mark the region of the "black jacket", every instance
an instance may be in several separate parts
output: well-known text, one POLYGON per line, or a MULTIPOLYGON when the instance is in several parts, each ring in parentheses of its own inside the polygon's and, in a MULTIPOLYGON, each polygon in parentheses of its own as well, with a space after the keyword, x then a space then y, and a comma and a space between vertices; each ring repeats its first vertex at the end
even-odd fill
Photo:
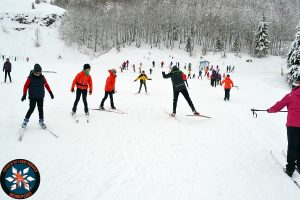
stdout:
POLYGON ((171 78, 172 83, 173 87, 173 90, 176 91, 180 91, 186 89, 186 87, 182 77, 182 72, 177 68, 173 67, 172 71, 170 73, 166 74, 164 73, 166 72, 162 72, 163 78, 171 78))
POLYGON ((11 65, 12 64, 8 61, 6 61, 3 66, 3 71, 6 70, 4 71, 9 71, 10 72, 12 68, 11 65))

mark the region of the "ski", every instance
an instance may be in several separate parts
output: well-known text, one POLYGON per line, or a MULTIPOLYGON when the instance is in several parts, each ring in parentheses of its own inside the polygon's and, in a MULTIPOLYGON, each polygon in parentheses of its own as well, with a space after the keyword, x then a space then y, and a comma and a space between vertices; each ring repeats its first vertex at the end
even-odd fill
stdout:
POLYGON ((80 121, 78 120, 76 114, 71 114, 73 119, 74 119, 74 122, 77 123, 80 121))
POLYGON ((126 114, 128 113, 119 110, 115 110, 105 109, 104 110, 102 109, 96 108, 98 109, 92 109, 90 110, 94 110, 106 112, 110 112, 120 114, 126 114))
MULTIPOLYGON (((285 167, 281 164, 279 160, 275 157, 272 151, 270 151, 271 155, 271 156, 276 163, 284 170, 285 167)), ((300 182, 299 184, 298 180, 296 180, 292 177, 289 176, 284 172, 286 175, 288 177, 293 181, 296 186, 300 189, 300 182)))
POLYGON ((52 131, 47 129, 48 128, 43 129, 45 128, 41 128, 44 130, 48 133, 57 138, 58 140, 58 135, 57 135, 53 132, 52 131))
POLYGON ((190 114, 185 116, 189 116, 200 117, 206 118, 210 118, 208 119, 212 118, 210 116, 202 115, 201 115, 190 114))
POLYGON ((21 129, 19 137, 19 141, 21 142, 24 135, 24 134, 26 127, 25 127, 21 129))

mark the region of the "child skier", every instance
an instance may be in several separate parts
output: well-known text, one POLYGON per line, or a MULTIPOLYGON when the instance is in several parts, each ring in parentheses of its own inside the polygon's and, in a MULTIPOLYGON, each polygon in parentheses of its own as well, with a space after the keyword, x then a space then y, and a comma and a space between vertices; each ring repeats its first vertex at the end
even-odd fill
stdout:
POLYGON ((115 69, 112 69, 108 70, 108 71, 110 75, 107 78, 105 88, 105 96, 103 98, 99 107, 102 110, 106 109, 104 108, 104 104, 109 94, 110 99, 111 109, 116 109, 114 105, 113 96, 113 95, 115 92, 115 83, 117 75, 115 74, 117 73, 115 69))
POLYGON ((89 95, 91 95, 93 90, 92 79, 91 75, 90 74, 91 66, 88 64, 84 64, 83 69, 80 73, 77 74, 72 83, 71 90, 72 94, 75 90, 74 91, 75 84, 77 88, 76 91, 76 97, 72 110, 72 115, 75 115, 77 108, 77 106, 81 96, 82 94, 82 97, 84 105, 84 111, 86 115, 89 115, 88 105, 87 100, 87 96, 88 90, 89 88, 89 95))
POLYGON ((233 82, 230 78, 230 75, 228 74, 225 79, 221 82, 221 85, 225 84, 224 85, 224 90, 225 92, 224 101, 228 100, 229 102, 230 95, 230 91, 233 86, 234 88, 234 84, 233 82))
POLYGON ((164 78, 171 78, 172 83, 173 87, 173 114, 172 112, 171 116, 175 117, 176 113, 177 104, 179 93, 183 93, 182 94, 188 103, 190 107, 195 115, 199 115, 199 114, 196 110, 192 102, 188 92, 185 85, 182 76, 182 72, 176 67, 178 66, 174 66, 171 72, 167 74, 164 73, 166 72, 162 72, 163 79, 164 78))
POLYGON ((140 87, 138 93, 140 93, 142 86, 143 85, 144 85, 145 91, 147 94, 146 80, 152 80, 150 77, 149 79, 145 73, 145 71, 141 71, 143 72, 134 80, 134 82, 138 80, 140 80, 140 87))
POLYGON ((45 87, 53 100, 54 96, 47 82, 45 77, 42 74, 42 69, 40 65, 39 64, 35 64, 33 69, 27 79, 24 85, 23 91, 23 95, 21 99, 22 103, 26 98, 28 88, 29 90, 29 110, 28 110, 22 125, 22 129, 26 127, 30 117, 34 110, 37 104, 38 107, 39 115, 39 123, 41 127, 41 128, 46 129, 46 126, 44 122, 43 104, 45 95, 45 87))

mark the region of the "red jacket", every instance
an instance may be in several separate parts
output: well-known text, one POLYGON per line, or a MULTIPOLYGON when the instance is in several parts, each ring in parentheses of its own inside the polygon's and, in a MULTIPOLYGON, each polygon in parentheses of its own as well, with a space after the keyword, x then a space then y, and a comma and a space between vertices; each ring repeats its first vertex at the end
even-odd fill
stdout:
POLYGON ((72 83, 71 90, 72 92, 73 88, 74 90, 75 84, 77 88, 83 90, 88 90, 86 89, 90 88, 90 92, 92 92, 93 88, 92 80, 91 76, 86 74, 84 70, 82 71, 76 75, 76 76, 72 83))
POLYGON ((187 79, 186 73, 185 75, 182 71, 182 78, 185 82, 187 79))
POLYGON ((281 110, 286 106, 287 106, 288 113, 287 116, 287 121, 286 126, 299 127, 300 129, 300 90, 299 86, 297 87, 296 87, 288 94, 283 97, 283 98, 270 108, 268 110, 269 113, 273 113, 277 112, 281 110))
POLYGON ((107 77, 105 88, 105 91, 110 92, 115 90, 115 81, 117 76, 114 74, 113 74, 111 70, 109 70, 107 71, 111 74, 107 77))
POLYGON ((224 86, 225 89, 231 89, 234 85, 232 80, 228 77, 226 77, 221 83, 222 86, 224 82, 225 83, 224 86))

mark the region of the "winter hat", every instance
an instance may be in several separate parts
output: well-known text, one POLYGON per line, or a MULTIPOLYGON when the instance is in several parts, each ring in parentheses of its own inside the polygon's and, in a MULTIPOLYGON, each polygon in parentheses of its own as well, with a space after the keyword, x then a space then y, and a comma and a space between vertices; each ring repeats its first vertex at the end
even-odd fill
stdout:
POLYGON ((83 68, 85 69, 83 70, 89 69, 92 67, 88 64, 84 64, 83 68))
POLYGON ((116 73, 116 70, 114 69, 109 70, 113 73, 116 73))
POLYGON ((227 73, 227 77, 230 77, 229 73, 228 75, 227 73))
POLYGON ((40 65, 39 64, 35 64, 34 67, 33 71, 36 72, 42 72, 42 69, 40 65))
POLYGON ((174 70, 178 70, 178 68, 175 64, 172 69, 174 70))

